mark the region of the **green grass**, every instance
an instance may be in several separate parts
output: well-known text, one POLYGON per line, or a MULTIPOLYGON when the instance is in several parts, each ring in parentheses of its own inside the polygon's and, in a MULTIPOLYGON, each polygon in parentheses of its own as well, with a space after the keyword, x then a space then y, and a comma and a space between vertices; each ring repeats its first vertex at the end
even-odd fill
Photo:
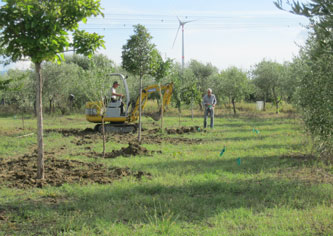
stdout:
MULTIPOLYGON (((110 166, 129 167, 134 170, 140 170, 152 173, 152 179, 145 177, 141 180, 126 178, 107 185, 92 184, 84 186, 67 184, 60 187, 51 187, 22 190, 0 187, 0 215, 5 215, 5 220, 0 220, 0 235, 333 235, 333 205, 332 166, 324 164, 318 161, 295 158, 296 156, 309 154, 311 147, 298 119, 284 116, 249 116, 241 114, 236 118, 220 113, 213 130, 209 129, 205 132, 180 135, 162 135, 170 137, 180 137, 202 141, 191 144, 179 143, 175 145, 170 143, 154 144, 143 144, 148 150, 159 150, 163 152, 152 157, 140 157, 93 160, 76 154, 83 151, 84 147, 90 146, 97 151, 102 151, 102 142, 97 142, 89 145, 77 146, 72 143, 75 137, 64 137, 57 133, 45 133, 45 151, 57 150, 62 146, 67 146, 58 158, 79 159, 85 161, 96 161, 110 166), (226 150, 222 158, 218 155, 225 144, 226 150), (253 132, 253 128, 260 130, 259 134, 253 132), (237 165, 237 158, 241 158, 241 164, 237 165)), ((35 119, 27 119, 25 130, 20 129, 22 120, 11 117, 0 118, 1 133, 0 146, 0 156, 6 159, 29 153, 36 147, 36 135, 20 138, 16 137, 28 133, 35 133, 35 119)), ((44 128, 49 129, 94 127, 81 116, 74 115, 63 117, 46 117, 44 128)), ((181 126, 202 125, 202 117, 191 118, 187 116, 181 118, 181 126)), ((178 117, 165 117, 165 127, 176 128, 179 124, 178 117)), ((107 152, 127 145, 108 142, 107 152)), ((143 127, 150 128, 158 127, 145 117, 143 127)))

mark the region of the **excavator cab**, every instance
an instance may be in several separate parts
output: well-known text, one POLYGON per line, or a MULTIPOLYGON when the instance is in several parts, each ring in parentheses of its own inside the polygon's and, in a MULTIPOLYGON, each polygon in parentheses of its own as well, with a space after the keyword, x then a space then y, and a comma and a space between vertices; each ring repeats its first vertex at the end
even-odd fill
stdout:
MULTIPOLYGON (((129 111, 130 103, 130 96, 128 87, 126 79, 124 75, 118 73, 114 73, 109 76, 117 76, 121 78, 123 83, 126 95, 125 101, 119 100, 115 101, 111 101, 111 99, 107 99, 106 101, 92 102, 87 102, 85 112, 87 121, 98 124, 94 127, 101 132, 101 125, 104 118, 105 128, 106 132, 117 133, 124 133, 135 132, 137 128, 137 124, 134 123, 138 120, 139 114, 140 98, 138 98, 133 106, 131 111, 129 111), (123 112, 121 112, 121 107, 123 101, 123 112)), ((155 92, 164 91, 163 100, 163 104, 165 108, 170 102, 173 88, 173 84, 171 83, 161 86, 155 85, 151 85, 143 89, 142 90, 141 106, 142 110, 143 110, 148 99, 148 95, 155 92)))

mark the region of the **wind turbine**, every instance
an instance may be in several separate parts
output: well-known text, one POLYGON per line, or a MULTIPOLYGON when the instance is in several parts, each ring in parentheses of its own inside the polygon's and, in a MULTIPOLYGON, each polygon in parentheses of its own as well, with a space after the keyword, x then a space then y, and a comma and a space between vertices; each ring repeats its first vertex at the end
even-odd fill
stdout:
POLYGON ((193 20, 185 21, 181 21, 179 17, 177 15, 177 18, 179 22, 179 26, 177 31, 176 36, 173 43, 173 48, 178 35, 180 27, 182 28, 182 71, 184 68, 184 25, 190 22, 195 21, 193 20))

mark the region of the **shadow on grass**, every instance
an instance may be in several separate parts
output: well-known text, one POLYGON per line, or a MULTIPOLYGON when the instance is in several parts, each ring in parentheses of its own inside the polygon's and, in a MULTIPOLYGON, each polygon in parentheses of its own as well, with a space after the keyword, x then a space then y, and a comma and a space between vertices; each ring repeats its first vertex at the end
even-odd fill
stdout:
MULTIPOLYGON (((154 168, 159 172, 167 172, 172 174, 179 175, 179 173, 186 174, 212 174, 224 172, 226 173, 241 174, 250 174, 267 173, 271 173, 278 169, 291 167, 303 164, 296 160, 295 159, 281 158, 278 156, 268 156, 264 157, 247 157, 241 158, 241 163, 239 166, 236 158, 230 159, 226 159, 223 157, 218 157, 218 159, 202 159, 192 160, 194 159, 186 160, 174 160, 154 163, 144 164, 140 166, 141 169, 148 170, 154 168)), ((227 152, 224 156, 228 156, 227 152)), ((216 156, 220 155, 217 152, 216 156)))
MULTIPOLYGON (((242 132, 247 133, 251 133, 256 134, 253 132, 253 128, 257 129, 260 132, 290 132, 297 131, 301 130, 298 128, 292 127, 294 128, 288 127, 275 128, 271 128, 264 126, 266 127, 255 126, 257 127, 252 126, 251 128, 247 128, 231 129, 223 130, 222 128, 222 132, 228 132, 233 133, 242 132)), ((223 125, 219 125, 219 126, 223 128, 223 125)))
POLYGON ((14 201, 0 205, 0 212, 11 212, 13 221, 20 225, 19 232, 31 232, 44 235, 48 234, 55 235, 66 232, 78 231, 83 227, 97 229, 102 224, 109 225, 116 224, 131 225, 154 224, 159 221, 168 224, 187 222, 205 224, 212 217, 226 211, 233 211, 239 209, 246 209, 255 214, 264 212, 271 208, 308 209, 321 204, 330 204, 333 194, 333 189, 316 185, 310 185, 300 180, 275 177, 259 176, 252 178, 256 173, 276 173, 277 170, 299 165, 299 160, 292 158, 281 158, 277 156, 270 156, 266 157, 248 157, 242 158, 242 162, 239 166, 235 159, 226 159, 222 158, 201 160, 174 160, 148 164, 143 164, 139 167, 145 170, 154 169, 163 175, 167 173, 177 179, 181 175, 188 175, 189 177, 178 183, 172 185, 146 180, 141 182, 122 180, 121 184, 109 185, 74 186, 66 185, 60 188, 56 193, 62 193, 59 199, 50 190, 50 196, 34 200, 14 201), (243 174, 250 178, 241 178, 243 174), (34 222, 32 227, 28 222, 34 222), (192 181, 191 175, 196 176, 192 181), (52 228, 49 222, 52 221, 52 228), (49 230, 46 225, 50 226, 49 230))
POLYGON ((304 145, 303 143, 300 143, 296 144, 261 144, 253 146, 253 148, 269 150, 270 149, 279 149, 286 148, 290 150, 301 150, 304 145))
POLYGON ((307 209, 322 204, 324 199, 332 199, 332 191, 328 191, 317 186, 310 187, 296 181, 274 178, 263 178, 261 179, 227 181, 229 180, 206 180, 170 186, 157 183, 146 182, 141 184, 110 187, 96 185, 92 187, 76 187, 67 195, 69 201, 50 204, 47 199, 42 201, 31 201, 7 203, 0 208, 6 210, 14 209, 17 222, 32 221, 31 217, 39 216, 31 232, 37 232, 44 227, 43 223, 47 222, 54 217, 53 227, 48 230, 52 234, 78 230, 82 227, 96 228, 102 221, 106 224, 119 223, 127 225, 154 223, 155 220, 160 222, 167 218, 172 222, 204 223, 216 215, 224 211, 246 208, 255 214, 263 212, 270 208, 282 207, 292 209, 307 209))

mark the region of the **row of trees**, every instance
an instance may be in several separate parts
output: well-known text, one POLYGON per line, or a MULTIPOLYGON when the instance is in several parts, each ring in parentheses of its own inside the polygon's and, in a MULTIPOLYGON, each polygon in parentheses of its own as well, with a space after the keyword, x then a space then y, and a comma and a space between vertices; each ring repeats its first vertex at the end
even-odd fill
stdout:
MULTIPOLYGON (((160 83, 175 82, 175 90, 173 98, 174 105, 181 110, 182 105, 192 105, 191 107, 201 107, 201 101, 208 88, 212 88, 220 103, 232 104, 234 112, 237 112, 236 103, 243 100, 250 101, 260 100, 272 102, 276 105, 276 111, 279 112, 279 105, 283 100, 289 102, 293 100, 298 86, 298 66, 292 63, 281 64, 276 62, 265 60, 255 65, 251 71, 246 72, 236 67, 231 67, 221 71, 212 65, 202 63, 192 59, 182 72, 180 65, 169 60, 163 60, 158 51, 153 49, 150 66, 142 77, 143 86, 154 83, 160 83)), ((104 93, 108 94, 113 81, 107 75, 113 72, 118 72, 128 75, 128 81, 130 92, 135 100, 139 94, 140 83, 137 82, 140 77, 129 68, 125 71, 124 66, 117 66, 104 55, 95 55, 90 58, 74 54, 65 56, 65 61, 60 64, 48 62, 44 63, 42 68, 43 80, 43 100, 47 102, 44 107, 50 113, 59 112, 63 114, 73 111, 81 110, 88 100, 100 99, 100 88, 104 88, 104 93), (72 101, 70 95, 75 95, 72 101)), ((5 74, 0 76, 2 82, 13 81, 7 84, 7 89, 0 89, 0 98, 4 102, 28 111, 34 109, 35 99, 35 71, 31 70, 10 70, 5 74), (24 91, 19 89, 25 87, 24 91)))

